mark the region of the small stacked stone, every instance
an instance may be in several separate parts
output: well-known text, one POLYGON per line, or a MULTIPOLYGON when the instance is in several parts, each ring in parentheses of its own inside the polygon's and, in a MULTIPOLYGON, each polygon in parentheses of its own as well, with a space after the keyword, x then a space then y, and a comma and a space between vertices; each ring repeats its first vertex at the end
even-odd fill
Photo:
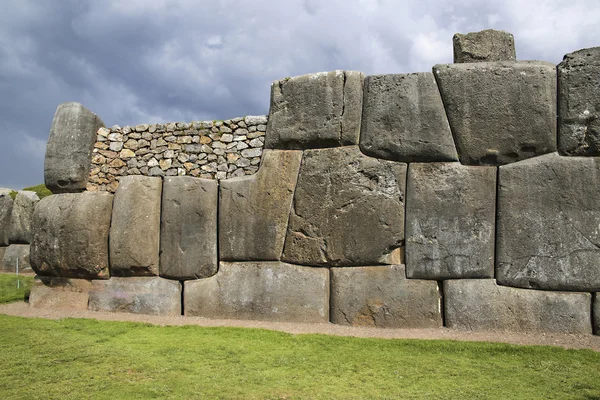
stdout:
POLYGON ((124 127, 100 128, 97 133, 97 137, 92 156, 92 166, 86 190, 115 192, 121 177, 132 175, 159 176, 182 176, 186 175, 208 179, 224 179, 254 174, 258 171, 263 150, 268 116, 246 116, 223 121, 196 121, 189 123, 145 124, 124 127))

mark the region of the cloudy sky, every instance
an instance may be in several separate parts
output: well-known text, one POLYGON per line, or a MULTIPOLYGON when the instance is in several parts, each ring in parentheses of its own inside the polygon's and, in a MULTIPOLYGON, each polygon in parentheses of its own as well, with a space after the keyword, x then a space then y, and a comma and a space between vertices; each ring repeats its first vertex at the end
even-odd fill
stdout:
POLYGON ((101 117, 107 126, 159 122, 222 119, 268 113, 270 82, 284 77, 337 69, 360 70, 367 74, 398 73, 429 71, 435 63, 452 63, 452 37, 455 32, 465 33, 490 28, 506 30, 514 34, 518 60, 533 59, 559 63, 564 54, 581 48, 600 46, 600 2, 596 0, 463 0, 457 1, 395 0, 0 0, 0 91, 0 186, 16 189, 42 183, 45 146, 54 112, 58 104, 69 101, 80 102, 101 117))

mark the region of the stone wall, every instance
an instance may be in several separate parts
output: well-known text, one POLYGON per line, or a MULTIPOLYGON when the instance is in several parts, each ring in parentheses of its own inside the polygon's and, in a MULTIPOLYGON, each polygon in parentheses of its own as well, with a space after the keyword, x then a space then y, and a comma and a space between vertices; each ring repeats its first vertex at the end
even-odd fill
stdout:
POLYGON ((11 189, 0 188, 0 272, 9 272, 16 273, 18 268, 19 272, 32 272, 30 261, 30 253, 31 231, 33 213, 36 206, 40 199, 36 193, 32 191, 18 191, 14 199, 10 195, 11 189))
POLYGON ((174 176, 189 172, 171 152, 211 140, 213 152, 235 142, 235 135, 212 124, 206 135, 187 133, 195 124, 152 127, 102 130, 98 141, 95 115, 81 107, 59 107, 51 131, 49 151, 61 151, 59 144, 77 126, 87 127, 77 148, 87 151, 86 166, 64 154, 47 155, 46 177, 59 193, 44 199, 35 207, 30 260, 39 277, 30 297, 32 306, 63 306, 109 311, 306 322, 400 328, 446 327, 468 330, 502 330, 591 334, 598 327, 600 280, 600 132, 597 125, 600 113, 600 47, 568 54, 558 67, 542 61, 515 61, 513 35, 490 31, 454 37, 455 64, 434 66, 431 72, 366 76, 356 71, 336 71, 288 78, 272 83, 270 110, 259 169, 254 175, 226 178, 237 170, 227 165, 220 176, 174 176), (92 159, 106 151, 128 155, 146 149, 120 166, 119 185, 101 191, 78 193, 87 186, 92 159))

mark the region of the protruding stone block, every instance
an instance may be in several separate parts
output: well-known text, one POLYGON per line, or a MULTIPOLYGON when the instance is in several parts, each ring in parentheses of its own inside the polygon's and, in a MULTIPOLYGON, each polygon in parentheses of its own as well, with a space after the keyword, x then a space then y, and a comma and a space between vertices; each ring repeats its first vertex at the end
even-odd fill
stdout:
POLYGON ((600 291, 600 201, 600 158, 562 157, 554 153, 544 156, 505 166, 500 167, 499 176, 496 262, 496 278, 501 285, 550 290, 600 291))
POLYGON ((366 154, 374 157, 404 162, 456 161, 458 158, 452 135, 434 76, 429 72, 423 73, 378 75, 366 77, 360 143, 361 150, 366 154))
POLYGON ((357 144, 359 140, 362 108, 364 74, 359 71, 336 71, 311 74, 275 81, 271 87, 271 98, 270 113, 268 121, 265 148, 286 149, 298 149, 332 147, 357 144))
POLYGON ((31 242, 31 225, 34 209, 40 199, 36 193, 31 191, 19 191, 16 196, 13 205, 11 217, 10 235, 9 239, 11 243, 22 243, 27 244, 31 242))
POLYGON ((160 252, 160 276, 167 278, 180 280, 204 278, 214 275, 218 269, 217 240, 217 224, 218 184, 216 180, 205 179, 183 176, 179 177, 166 177, 163 184, 162 201, 160 252))
POLYGON ((97 135, 98 129, 104 126, 102 120, 96 115, 78 103, 72 102, 60 104, 55 112, 46 149, 44 173, 46 187, 54 193, 63 193, 80 192, 85 190, 90 170, 92 152, 97 135))
POLYGON ((128 176, 121 179, 114 200, 112 219, 110 230, 110 255, 111 275, 116 276, 136 276, 159 275, 160 218, 161 208, 162 181, 160 177, 128 176))
POLYGON ((140 277, 114 278, 104 281, 92 281, 92 287, 89 293, 89 309, 93 311, 114 312, 171 316, 181 315, 181 282, 155 277, 140 277))
POLYGON ((387 266, 340 268, 332 268, 331 307, 331 319, 333 323, 345 325, 382 327, 383 328, 436 328, 442 326, 441 307, 441 300, 437 282, 421 280, 406 280, 404 264, 387 266))
POLYGON ((539 291, 498 286, 493 279, 480 279, 472 280, 462 279, 445 281, 443 286, 446 324, 449 328, 462 330, 481 331, 545 332, 553 333, 590 334, 592 330, 590 310, 591 298, 590 293, 574 293, 539 291))
POLYGON ((554 65, 546 62, 532 61, 514 62, 481 63, 437 65, 433 68, 455 141, 461 163, 469 165, 496 165, 505 164, 556 151, 556 70, 554 65))
POLYGON ((72 278, 95 279, 105 279, 109 277, 108 239, 113 199, 111 194, 86 192, 78 194, 64 194, 48 196, 41 200, 36 207, 33 216, 32 227, 31 264, 36 274, 44 276, 59 276, 72 278))
POLYGON ((13 206, 13 200, 10 196, 11 190, 9 189, 0 188, 0 246, 8 246, 9 244, 11 218, 13 206))
POLYGON ((287 151, 265 150, 260 168, 256 175, 220 181, 219 237, 220 255, 222 260, 236 261, 255 260, 279 260, 282 253, 294 191, 302 158, 302 151, 287 151))
POLYGON ((407 191, 406 258, 407 277, 438 280, 464 278, 494 278, 494 245, 496 190, 496 167, 464 166, 458 163, 410 163, 408 170, 407 191))
POLYGON ((0 271, 14 273, 17 271, 17 261, 18 263, 18 272, 31 272, 32 270, 30 260, 30 245, 24 244, 11 244, 10 246, 6 247, 3 255, 0 259, 0 271))
POLYGON ((357 146, 329 149, 305 150, 294 199, 282 260, 296 264, 318 266, 356 266, 388 264, 389 255, 404 244, 404 204, 406 173, 406 164, 368 157, 362 154, 357 146))
POLYGON ((92 286, 90 281, 82 279, 72 279, 56 277, 52 277, 36 276, 35 280, 30 292, 29 303, 31 307, 40 308, 62 309, 83 310, 88 310, 89 292, 92 286))
POLYGON ((235 263, 221 262, 218 274, 210 278, 186 282, 184 286, 184 315, 212 318, 262 320, 296 322, 325 323, 329 321, 329 271, 325 269, 312 268, 278 262, 255 262, 235 263))
POLYGON ((561 153, 567 155, 590 156, 600 156, 600 150, 600 47, 581 50, 565 55, 563 61, 557 66, 558 82, 558 111, 559 123, 558 146, 561 153))
POLYGON ((466 34, 455 34, 453 38, 454 58, 454 63, 469 63, 484 62, 507 61, 516 61, 516 55, 514 39, 513 34, 504 31, 488 29, 478 32, 474 32, 466 34))

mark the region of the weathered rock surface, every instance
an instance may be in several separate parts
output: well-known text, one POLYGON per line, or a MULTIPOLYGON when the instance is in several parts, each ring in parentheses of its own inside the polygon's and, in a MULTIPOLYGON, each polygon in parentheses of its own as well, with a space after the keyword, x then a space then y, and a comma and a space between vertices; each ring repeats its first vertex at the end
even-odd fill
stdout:
POLYGON ((363 97, 363 88, 364 74, 360 72, 340 70, 306 75, 275 81, 271 87, 271 103, 265 144, 265 148, 288 149, 297 149, 330 147, 357 144, 359 140, 363 97))
POLYGON ((290 210, 302 157, 302 151, 265 150, 261 167, 257 175, 221 181, 220 193, 219 234, 220 256, 222 260, 236 261, 257 260, 279 260, 283 249, 290 210))
POLYGON ((425 279, 494 278, 494 245, 496 190, 496 167, 463 166, 459 163, 411 163, 408 169, 406 213, 406 261, 407 277, 425 279))
POLYGON ((4 257, 5 252, 7 248, 8 247, 0 246, 0 266, 4 265, 3 264, 2 261, 4 257))
POLYGON ((41 308, 64 309, 84 310, 88 309, 89 291, 92 286, 90 281, 82 279, 72 279, 56 277, 52 277, 36 276, 35 280, 30 292, 29 303, 31 307, 41 308))
POLYGON ((437 282, 421 280, 406 280, 404 264, 387 266, 343 268, 331 268, 331 321, 336 324, 360 326, 370 326, 386 328, 436 328, 442 326, 441 301, 437 282))
POLYGON ((199 316, 211 318, 241 319, 298 322, 325 323, 329 321, 329 270, 287 264, 279 262, 255 262, 235 263, 221 262, 218 274, 210 278, 186 282, 184 286, 184 311, 186 316, 199 316))
POLYGON ((31 272, 32 270, 30 260, 30 245, 24 244, 11 244, 10 246, 6 247, 3 255, 0 259, 0 270, 4 272, 16 273, 17 261, 18 259, 18 268, 19 272, 31 272))
POLYGON ((102 120, 96 115, 78 103, 71 102, 60 104, 55 112, 46 149, 44 172, 46 187, 54 193, 61 193, 80 192, 85 190, 91 165, 92 152, 98 129, 104 126, 102 120))
POLYGON ((493 279, 478 279, 474 280, 462 279, 445 281, 443 286, 446 326, 452 329, 479 331, 549 332, 556 333, 588 334, 592 332, 590 309, 591 297, 590 293, 574 293, 539 291, 498 286, 493 279))
POLYGON ((0 246, 5 246, 9 245, 10 227, 11 223, 11 219, 13 204, 13 200, 10 196, 11 189, 6 189, 0 188, 0 246))
POLYGON ((31 264, 36 274, 44 276, 59 276, 73 278, 96 279, 105 279, 109 277, 108 239, 113 199, 111 194, 86 192, 78 194, 64 194, 48 196, 41 200, 36 207, 33 216, 32 227, 31 264))
POLYGON ((600 155, 600 102, 598 93, 600 93, 600 47, 584 49, 565 55, 563 61, 557 66, 558 84, 558 116, 559 120, 558 137, 558 147, 560 152, 567 155, 596 156, 600 155))
POLYGON ((160 220, 161 207, 162 181, 160 177, 128 176, 121 179, 118 190, 115 194, 110 234, 110 255, 111 275, 116 276, 136 276, 159 275, 160 220))
POLYGON ((546 62, 532 61, 512 62, 478 63, 437 65, 433 68, 455 141, 461 163, 469 165, 496 165, 505 164, 556 151, 556 70, 554 65, 546 62))
POLYGON ((594 295, 593 310, 593 314, 594 334, 596 335, 600 335, 600 297, 597 292, 594 295))
POLYGON ((556 154, 550 154, 521 162, 500 167, 499 177, 496 258, 496 279, 503 285, 539 289, 585 291, 600 291, 600 229, 600 202, 600 159, 583 157, 562 157, 556 154))
POLYGON ((204 278, 214 275, 218 271, 217 238, 217 224, 218 184, 216 180, 212 180, 181 176, 183 177, 166 177, 163 184, 162 199, 160 250, 160 275, 167 278, 180 280, 204 278))
POLYGON ((181 282, 155 277, 140 277, 114 278, 104 281, 92 281, 92 287, 89 293, 89 309, 93 311, 116 312, 170 316, 181 315, 181 282))
POLYGON ((455 34, 453 38, 454 58, 454 63, 468 63, 483 62, 506 61, 516 61, 516 55, 514 39, 513 35, 505 31, 488 29, 478 32, 474 32, 466 34, 455 34))
POLYGON ((364 92, 365 90, 360 141, 361 150, 366 154, 374 157, 404 162, 456 161, 458 158, 452 135, 434 76, 429 72, 423 73, 377 75, 365 77, 364 92))
POLYGON ((11 216, 10 235, 9 239, 11 243, 23 243, 27 244, 31 242, 31 225, 34 209, 40 199, 36 193, 31 191, 19 191, 15 197, 11 216))
POLYGON ((311 150, 305 150, 294 198, 282 260, 296 264, 319 266, 360 266, 387 263, 388 255, 404 244, 404 204, 406 173, 406 164, 368 157, 362 154, 357 146, 339 148, 311 150))

